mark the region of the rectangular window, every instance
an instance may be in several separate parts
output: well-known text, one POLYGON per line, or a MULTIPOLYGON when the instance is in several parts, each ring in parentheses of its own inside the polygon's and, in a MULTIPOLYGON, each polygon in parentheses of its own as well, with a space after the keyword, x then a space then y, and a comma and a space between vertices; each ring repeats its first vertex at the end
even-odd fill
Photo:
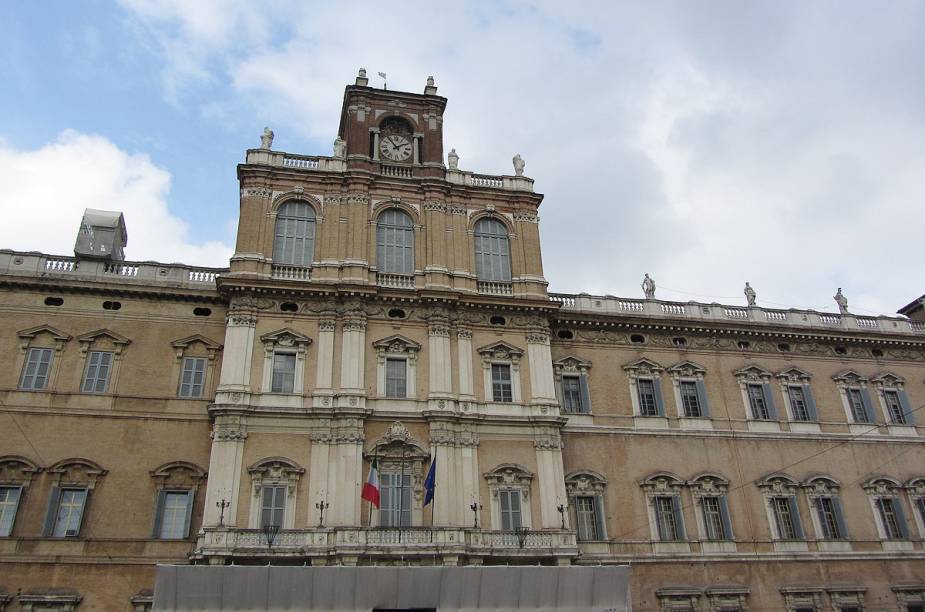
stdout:
POLYGON ((665 541, 679 540, 683 539, 680 521, 679 499, 675 496, 658 496, 654 498, 658 533, 660 540, 665 541))
POLYGON ((654 383, 653 379, 638 379, 637 382, 638 397, 641 416, 659 416, 659 409, 656 399, 654 383))
POLYGON ((680 384, 680 392, 683 408, 684 417, 699 417, 703 416, 696 383, 692 381, 682 381, 680 384))
POLYGON ((521 491, 517 490, 500 490, 499 493, 501 516, 501 529, 504 531, 514 531, 522 527, 521 498, 521 491))
POLYGON ((17 486, 0 486, 0 537, 9 537, 11 534, 21 495, 21 487, 17 486))
POLYGON ((840 522, 833 498, 821 497, 815 500, 818 518, 820 524, 823 539, 841 539, 845 537, 840 527, 840 522))
POLYGON ((491 364, 492 387, 493 401, 498 402, 513 402, 512 392, 511 369, 510 365, 506 364, 491 364))
POLYGON ((55 516, 53 537, 78 537, 87 495, 87 489, 66 489, 61 489, 55 516))
POLYGON ((164 491, 158 534, 161 539, 184 539, 187 535, 188 507, 191 501, 190 491, 164 491))
POLYGON ((794 504, 791 497, 775 497, 771 499, 772 508, 779 539, 786 540, 794 540, 799 539, 794 516, 792 511, 794 504))
POLYGON ((206 364, 206 358, 187 357, 183 359, 181 377, 179 389, 179 396, 186 398, 198 398, 202 397, 206 364))
POLYGON ((586 411, 582 403, 580 380, 578 376, 563 376, 561 380, 562 402, 562 407, 565 412, 572 413, 581 413, 586 411))
POLYGON ((52 349, 48 348, 30 348, 27 353, 20 383, 20 389, 27 390, 44 390, 47 386, 53 353, 52 349))
POLYGON ((915 499, 915 503, 914 504, 917 511, 918 512, 923 525, 925 525, 925 497, 920 497, 915 499))
POLYGON ((261 527, 270 526, 282 527, 284 520, 287 486, 283 485, 267 485, 262 487, 261 527))
POLYGON ((812 421, 810 416, 804 392, 802 386, 789 386, 787 389, 794 421, 812 421))
POLYGON ((707 540, 728 540, 731 536, 727 531, 723 514, 723 508, 721 499, 716 496, 706 496, 701 498, 701 502, 705 527, 705 532, 707 540))
POLYGON ((107 388, 111 371, 113 353, 101 351, 91 351, 88 356, 87 361, 87 367, 82 388, 82 392, 97 393, 104 393, 107 388))
POLYGON ((278 393, 292 393, 294 389, 294 383, 296 355, 289 353, 274 353, 271 387, 271 392, 278 393))
POLYGON ((763 386, 758 384, 747 384, 747 394, 753 418, 757 420, 770 420, 771 417, 764 394, 763 386))
POLYGON ((862 390, 853 388, 847 390, 847 394, 852 415, 853 421, 857 423, 870 423, 867 412, 861 391, 862 390))
POLYGON ((411 474, 389 473, 381 473, 380 478, 381 493, 379 514, 381 527, 411 527, 412 510, 411 505, 411 474))
POLYGON ((391 398, 407 398, 407 363, 405 359, 400 359, 388 358, 386 361, 386 397, 391 398))
POLYGON ((600 540, 602 535, 598 531, 599 517, 597 511, 597 505, 593 496, 580 496, 575 498, 578 536, 578 540, 600 540))
POLYGON ((898 503, 896 499, 887 497, 881 497, 876 500, 876 505, 881 521, 887 539, 900 539, 904 538, 903 529, 901 527, 896 505, 898 503))
POLYGON ((907 421, 905 413, 897 391, 893 390, 887 390, 883 392, 890 419, 893 424, 902 425, 906 425, 907 421))

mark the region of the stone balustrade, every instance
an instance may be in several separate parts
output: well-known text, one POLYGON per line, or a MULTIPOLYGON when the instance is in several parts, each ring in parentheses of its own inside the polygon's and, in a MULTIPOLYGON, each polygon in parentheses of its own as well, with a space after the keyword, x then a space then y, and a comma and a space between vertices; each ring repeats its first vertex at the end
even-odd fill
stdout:
POLYGON ((249 149, 246 154, 246 164, 252 164, 273 166, 305 171, 345 172, 346 164, 344 159, 325 156, 313 156, 299 155, 263 149, 249 149))
POLYGON ((913 321, 901 317, 879 316, 875 317, 850 314, 840 314, 794 309, 768 309, 757 306, 746 307, 711 303, 665 301, 656 299, 646 300, 624 298, 613 296, 597 296, 586 294, 567 294, 549 293, 549 300, 561 304, 562 310, 602 314, 626 315, 706 321, 748 322, 806 328, 818 327, 822 328, 920 335, 925 335, 925 322, 913 321))
POLYGON ((377 283, 380 286, 385 287, 407 289, 413 289, 415 286, 415 276, 408 274, 399 274, 378 272, 376 275, 377 283))
POLYGON ((273 264, 271 267, 271 275, 273 279, 293 280, 306 281, 311 280, 311 268, 304 266, 285 265, 273 264))
POLYGON ((184 288, 214 289, 217 276, 229 271, 225 268, 207 268, 190 266, 182 264, 166 264, 155 262, 117 262, 50 255, 34 252, 18 252, 10 250, 0 250, 0 273, 16 277, 34 277, 71 279, 85 281, 114 282, 184 288))
POLYGON ((477 289, 478 293, 487 295, 508 296, 513 295, 513 288, 511 282, 485 281, 477 281, 477 289))

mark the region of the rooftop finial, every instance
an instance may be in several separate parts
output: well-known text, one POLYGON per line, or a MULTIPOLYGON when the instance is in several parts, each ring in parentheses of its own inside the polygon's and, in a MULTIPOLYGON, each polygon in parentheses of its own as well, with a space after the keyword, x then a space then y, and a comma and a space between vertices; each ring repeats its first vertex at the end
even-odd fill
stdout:
POLYGON ((435 83, 433 75, 428 76, 424 92, 424 95, 436 95, 437 89, 435 83))
POLYGON ((359 68, 355 84, 358 86, 364 86, 364 87, 368 85, 368 81, 366 69, 361 67, 359 68))

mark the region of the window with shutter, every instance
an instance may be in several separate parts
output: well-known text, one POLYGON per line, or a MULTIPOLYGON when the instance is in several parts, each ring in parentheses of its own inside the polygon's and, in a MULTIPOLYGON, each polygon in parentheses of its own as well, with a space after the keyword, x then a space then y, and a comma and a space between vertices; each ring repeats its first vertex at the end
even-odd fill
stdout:
POLYGON ((315 234, 315 212, 306 202, 289 201, 278 208, 275 226, 273 252, 273 262, 277 264, 309 267, 312 263, 315 234))
POLYGON ((887 539, 900 539, 904 538, 904 531, 899 514, 897 499, 890 497, 881 497, 876 500, 876 505, 884 534, 887 539))
POLYGON ((809 412, 803 387, 792 385, 787 388, 792 414, 794 421, 811 421, 812 419, 809 412))
POLYGON ((703 416, 697 385, 695 381, 680 381, 680 391, 683 407, 683 412, 685 417, 699 417, 703 416))
POLYGON ((659 538, 663 541, 681 540, 681 527, 679 523, 679 518, 676 508, 675 496, 656 496, 653 501, 655 506, 656 516, 659 538))
POLYGON ((893 390, 885 390, 883 393, 884 398, 891 423, 898 425, 906 425, 907 421, 905 413, 897 391, 893 390))
POLYGON ((159 535, 160 539, 184 539, 187 535, 187 519, 191 497, 191 491, 163 491, 163 500, 161 501, 159 535))
POLYGON ((753 419, 758 420, 771 420, 771 415, 766 400, 763 386, 759 384, 747 384, 747 391, 748 397, 753 419))
POLYGON ((853 421, 857 423, 869 423, 871 422, 867 412, 865 404, 861 390, 856 388, 851 388, 847 390, 847 395, 852 416, 853 421))
POLYGON ((53 350, 49 348, 30 348, 27 353, 22 373, 19 389, 37 391, 46 389, 48 382, 49 373, 53 356, 53 350))
POLYGON ((478 280, 486 281, 511 282, 510 254, 508 233, 506 228, 502 222, 496 219, 484 218, 477 222, 474 229, 476 268, 476 273, 478 280))
POLYGON ((777 530, 778 538, 784 540, 793 540, 798 539, 798 534, 794 517, 792 513, 793 505, 790 497, 775 497, 770 499, 772 506, 773 514, 777 530))
POLYGON ((184 357, 182 364, 181 377, 178 396, 186 398, 198 398, 202 397, 206 365, 206 358, 188 357, 184 357))
POLYGON ((576 413, 587 412, 583 405, 582 397, 581 384, 579 376, 567 376, 563 375, 561 381, 562 405, 563 412, 572 413, 576 413))
POLYGON ((593 496, 580 496, 575 498, 578 538, 581 540, 596 540, 601 539, 601 535, 598 531, 598 525, 601 521, 597 514, 598 507, 593 496))
POLYGON ((379 216, 377 223, 377 267, 380 272, 411 275, 414 271, 414 235, 412 219, 405 212, 394 208, 383 211, 379 216))
POLYGON ((731 536, 726 531, 725 522, 722 510, 721 499, 716 496, 705 496, 700 499, 702 507, 703 515, 705 526, 705 535, 708 540, 726 540, 731 536))
POLYGON ((0 486, 0 537, 9 537, 11 534, 21 496, 22 487, 18 486, 0 486))
POLYGON ((638 379, 636 382, 637 386, 640 414, 643 416, 658 416, 660 412, 656 398, 654 381, 651 379, 638 379))
POLYGON ((87 362, 87 366, 82 387, 83 392, 94 393, 104 393, 107 388, 110 375, 113 357, 113 353, 104 351, 92 351, 88 353, 87 362))
POLYGON ((286 504, 286 493, 287 487, 284 485, 264 485, 262 489, 261 522, 261 527, 270 526, 282 527, 284 523, 285 510, 286 504))
POLYGON ((815 501, 818 519, 821 527, 821 534, 823 539, 840 539, 844 537, 841 531, 833 499, 828 497, 817 497, 815 501))

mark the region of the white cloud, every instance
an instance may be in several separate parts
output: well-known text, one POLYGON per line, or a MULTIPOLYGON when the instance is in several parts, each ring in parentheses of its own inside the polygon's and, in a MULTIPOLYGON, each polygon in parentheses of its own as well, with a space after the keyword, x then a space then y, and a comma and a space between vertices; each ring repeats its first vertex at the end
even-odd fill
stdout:
POLYGON ((125 256, 134 261, 151 260, 186 263, 192 265, 225 267, 233 250, 231 246, 216 242, 194 244, 190 242, 188 225, 168 209, 167 199, 171 178, 168 171, 153 164, 147 155, 126 153, 104 137, 67 130, 54 141, 36 150, 20 151, 0 141, 0 182, 5 186, 0 195, 0 208, 4 215, 4 223, 0 225, 0 246, 17 250, 35 250, 55 254, 68 254, 61 245, 74 245, 84 208, 122 211, 125 215, 129 239, 125 256))

